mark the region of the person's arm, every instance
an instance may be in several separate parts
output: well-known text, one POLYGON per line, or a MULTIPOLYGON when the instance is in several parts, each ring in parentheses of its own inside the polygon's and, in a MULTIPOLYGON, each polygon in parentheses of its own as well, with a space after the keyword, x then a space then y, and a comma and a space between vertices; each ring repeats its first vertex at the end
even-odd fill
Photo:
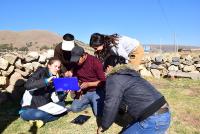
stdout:
POLYGON ((69 77, 69 73, 67 72, 68 70, 63 60, 63 52, 61 48, 61 43, 57 45, 54 50, 54 57, 60 60, 62 64, 61 69, 61 73, 62 71, 63 76, 69 77))
POLYGON ((45 78, 41 78, 41 74, 44 73, 42 72, 46 70, 43 68, 38 68, 29 78, 25 84, 24 87, 28 90, 30 90, 36 88, 42 88, 47 86, 48 81, 50 81, 50 79, 46 78, 46 80, 45 82, 45 78))
POLYGON ((116 76, 111 76, 113 77, 107 79, 106 84, 106 94, 104 103, 104 107, 102 121, 100 126, 99 127, 100 129, 101 127, 103 131, 107 130, 112 124, 114 121, 118 112, 119 107, 123 94, 124 89, 123 88, 124 86, 120 84, 120 83, 117 79, 113 78, 116 76))
POLYGON ((85 89, 89 87, 97 87, 98 85, 101 81, 97 80, 99 81, 89 82, 83 82, 80 86, 81 89, 85 89))
POLYGON ((59 44, 55 47, 54 52, 54 57, 60 59, 61 57, 61 50, 59 45, 61 44, 59 44))
POLYGON ((105 73, 104 72, 102 63, 97 59, 96 61, 95 59, 95 62, 93 66, 95 67, 93 67, 94 69, 95 74, 96 72, 97 77, 100 82, 99 81, 98 86, 101 82, 105 82, 106 80, 105 73))

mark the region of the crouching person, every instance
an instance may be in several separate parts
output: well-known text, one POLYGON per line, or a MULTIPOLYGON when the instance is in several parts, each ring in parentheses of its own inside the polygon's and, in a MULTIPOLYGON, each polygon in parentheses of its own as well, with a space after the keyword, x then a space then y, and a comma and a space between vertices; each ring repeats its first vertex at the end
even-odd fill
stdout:
POLYGON ((78 77, 79 81, 81 81, 80 86, 80 91, 78 92, 79 96, 74 98, 71 108, 72 112, 78 112, 82 111, 88 107, 90 105, 92 108, 93 112, 96 117, 100 117, 102 113, 104 92, 103 88, 105 81, 105 76, 101 62, 96 58, 93 56, 86 53, 82 47, 76 46, 72 49, 71 53, 71 57, 70 61, 76 63, 76 67, 74 69, 73 75, 77 77, 78 77))
POLYGON ((59 77, 59 73, 61 65, 61 61, 55 58, 50 58, 47 67, 41 67, 39 68, 30 76, 25 85, 26 90, 23 96, 21 104, 22 104, 22 108, 19 112, 21 118, 25 120, 30 122, 32 124, 37 125, 35 126, 39 128, 41 127, 47 122, 55 120, 59 118, 59 115, 54 115, 44 111, 39 109, 40 107, 50 103, 50 102, 54 102, 58 104, 63 107, 64 107, 64 98, 65 98, 67 94, 65 93, 60 94, 62 95, 58 95, 58 93, 55 93, 55 90, 52 84, 52 79, 58 77, 59 77))
POLYGON ((170 117, 171 119, 169 108, 167 103, 163 95, 156 90, 153 86, 139 75, 134 69, 130 69, 128 65, 125 64, 125 60, 123 57, 115 56, 111 56, 106 59, 104 66, 108 75, 106 81, 106 94, 104 103, 104 107, 102 119, 100 124, 97 130, 97 133, 100 133, 106 130, 111 126, 113 122, 115 122, 123 126, 121 133, 124 134, 164 134, 169 127, 170 123, 170 117))

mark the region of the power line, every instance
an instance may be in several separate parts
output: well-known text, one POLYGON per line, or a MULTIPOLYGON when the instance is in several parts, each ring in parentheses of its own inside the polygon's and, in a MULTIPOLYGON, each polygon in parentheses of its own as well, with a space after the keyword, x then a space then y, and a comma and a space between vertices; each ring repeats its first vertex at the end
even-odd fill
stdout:
POLYGON ((173 34, 174 29, 173 31, 172 28, 169 22, 169 20, 167 16, 164 8, 161 3, 161 0, 157 0, 158 5, 161 11, 161 15, 162 15, 168 27, 173 34))

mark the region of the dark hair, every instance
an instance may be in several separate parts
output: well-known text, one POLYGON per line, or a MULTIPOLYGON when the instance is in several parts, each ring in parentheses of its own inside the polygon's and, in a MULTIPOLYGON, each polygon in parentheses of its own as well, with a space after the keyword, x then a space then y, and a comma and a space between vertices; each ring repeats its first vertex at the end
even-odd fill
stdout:
POLYGON ((112 44, 116 46, 117 46, 117 43, 119 35, 118 34, 106 35, 98 33, 94 33, 91 35, 90 42, 90 47, 93 47, 103 45, 106 47, 110 46, 112 44))
POLYGON ((52 65, 55 61, 59 61, 62 62, 58 59, 60 58, 52 57, 51 57, 48 62, 47 65, 52 65))
POLYGON ((104 65, 104 71, 109 65, 113 67, 114 67, 118 64, 126 64, 126 59, 124 57, 116 55, 112 55, 110 56, 105 60, 104 65))
POLYGON ((74 40, 74 36, 71 34, 68 33, 63 36, 63 40, 67 41, 71 41, 74 40))
POLYGON ((97 47, 103 45, 103 50, 98 52, 95 52, 96 57, 100 59, 102 62, 109 56, 113 54, 114 54, 112 50, 110 49, 114 46, 117 47, 117 44, 119 43, 117 43, 119 36, 118 34, 106 35, 98 33, 94 33, 91 35, 90 42, 90 47, 97 47))

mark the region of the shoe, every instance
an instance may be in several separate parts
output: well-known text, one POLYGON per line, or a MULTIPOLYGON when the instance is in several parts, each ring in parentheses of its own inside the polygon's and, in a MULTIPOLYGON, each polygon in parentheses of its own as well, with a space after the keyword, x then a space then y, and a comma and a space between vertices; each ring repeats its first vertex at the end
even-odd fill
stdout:
POLYGON ((44 124, 45 123, 41 120, 29 120, 29 122, 32 126, 36 126, 37 128, 41 128, 44 124))

